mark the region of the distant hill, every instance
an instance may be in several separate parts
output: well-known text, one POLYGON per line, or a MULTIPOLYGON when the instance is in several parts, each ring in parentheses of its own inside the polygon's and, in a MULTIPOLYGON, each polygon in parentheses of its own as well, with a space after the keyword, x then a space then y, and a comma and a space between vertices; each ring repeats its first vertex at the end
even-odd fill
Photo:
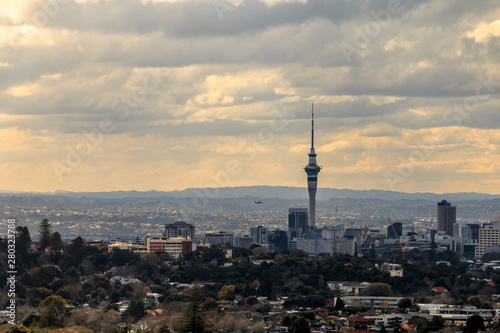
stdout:
MULTIPOLYGON (((79 198, 95 198, 110 199, 133 198, 187 198, 197 196, 202 196, 209 191, 210 195, 216 191, 215 197, 222 199, 227 198, 242 198, 247 197, 268 199, 272 198, 281 199, 306 199, 308 196, 307 188, 279 186, 248 186, 246 187, 227 187, 214 189, 192 188, 179 191, 121 191, 99 192, 79 192, 59 191, 48 193, 38 193, 20 192, 10 193, 7 191, 0 191, 0 196, 18 196, 22 195, 35 196, 42 196, 46 195, 53 196, 79 198)), ((446 193, 442 194, 428 193, 409 193, 380 190, 359 190, 324 188, 319 188, 317 194, 317 200, 327 200, 332 198, 345 199, 369 199, 392 200, 424 200, 439 201, 445 199, 449 201, 458 201, 477 200, 500 199, 500 194, 494 195, 483 193, 446 193)))

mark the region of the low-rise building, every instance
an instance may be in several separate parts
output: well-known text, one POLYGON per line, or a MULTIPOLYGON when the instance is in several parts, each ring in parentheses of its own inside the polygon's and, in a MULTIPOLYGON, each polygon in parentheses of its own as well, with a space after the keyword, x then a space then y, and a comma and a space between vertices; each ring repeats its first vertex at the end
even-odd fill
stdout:
POLYGON ((122 242, 117 242, 113 244, 109 245, 108 250, 111 252, 116 248, 124 250, 129 250, 141 254, 148 254, 158 252, 165 252, 169 254, 174 257, 178 257, 186 254, 196 249, 196 245, 190 238, 178 237, 171 238, 167 239, 161 238, 154 238, 146 237, 146 244, 134 244, 122 242))
POLYGON ((404 298, 402 297, 376 296, 344 296, 343 299, 345 306, 353 306, 357 307, 364 306, 368 307, 372 309, 394 309, 398 308, 398 303, 404 298))
POLYGON ((359 295, 366 287, 370 285, 371 284, 367 282, 345 281, 328 281, 327 284, 330 289, 341 292, 343 294, 350 294, 359 295))
POLYGON ((391 277, 403 277, 403 270, 402 265, 393 263, 383 263, 380 267, 381 271, 385 272, 389 272, 389 273, 391 277))

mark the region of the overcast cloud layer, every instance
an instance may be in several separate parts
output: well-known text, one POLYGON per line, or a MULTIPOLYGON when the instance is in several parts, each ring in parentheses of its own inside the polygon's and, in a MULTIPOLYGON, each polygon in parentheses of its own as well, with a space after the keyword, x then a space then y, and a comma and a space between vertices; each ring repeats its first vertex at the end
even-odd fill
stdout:
POLYGON ((83 0, 31 1, 6 0, 0 12, 0 190, 36 191, 179 190, 191 187, 259 185, 306 186, 305 166, 309 147, 311 103, 315 102, 317 160, 323 168, 319 176, 319 187, 395 190, 407 192, 475 192, 500 193, 500 69, 500 5, 498 1, 350 0, 204 0, 189 1, 83 0))

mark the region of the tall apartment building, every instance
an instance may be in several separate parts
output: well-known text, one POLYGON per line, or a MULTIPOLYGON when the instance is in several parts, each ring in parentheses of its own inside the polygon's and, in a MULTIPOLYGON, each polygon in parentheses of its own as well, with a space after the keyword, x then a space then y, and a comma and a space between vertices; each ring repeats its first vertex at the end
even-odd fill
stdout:
POLYGON ((401 222, 394 222, 392 227, 391 225, 387 227, 387 238, 390 239, 397 239, 397 238, 402 236, 403 230, 403 226, 401 222), (395 229, 396 233, 394 231, 395 229), (394 230, 393 228, 394 225, 394 230))
POLYGON ((495 220, 490 223, 483 225, 479 230, 479 243, 476 248, 475 257, 479 259, 486 253, 489 247, 497 245, 500 245, 500 220, 495 220))
POLYGON ((259 227, 254 227, 250 228, 250 236, 252 237, 253 243, 264 244, 268 243, 267 234, 267 228, 262 226, 257 226, 259 227))
POLYGON ((166 224, 164 229, 163 238, 169 239, 170 238, 178 237, 182 237, 186 239, 191 238, 189 239, 194 240, 195 232, 195 227, 191 224, 189 224, 183 221, 177 221, 177 222, 170 224, 166 224))
POLYGON ((289 208, 288 221, 288 240, 290 241, 296 238, 301 238, 307 232, 308 228, 308 208, 289 208))
POLYGON ((447 200, 443 200, 437 204, 437 218, 438 232, 443 232, 449 236, 453 236, 454 226, 456 222, 456 207, 450 205, 452 204, 446 201, 447 200))

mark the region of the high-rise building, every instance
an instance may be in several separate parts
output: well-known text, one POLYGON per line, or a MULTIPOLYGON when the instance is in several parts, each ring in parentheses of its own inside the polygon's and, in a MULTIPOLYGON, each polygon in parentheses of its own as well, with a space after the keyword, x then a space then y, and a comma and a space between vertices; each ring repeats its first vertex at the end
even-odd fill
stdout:
POLYGON ((308 165, 304 169, 307 174, 307 178, 309 197, 309 212, 308 229, 310 230, 315 228, 315 199, 317 187, 317 176, 321 169, 316 163, 316 155, 314 145, 314 103, 312 106, 312 117, 311 142, 311 146, 309 155, 309 161, 308 165))
POLYGON ((288 249, 288 241, 287 232, 283 230, 277 229, 270 233, 270 235, 268 239, 270 245, 274 246, 274 248, 272 249, 284 250, 288 249))
POLYGON ((453 236, 454 225, 456 222, 456 207, 450 205, 452 204, 446 201, 447 200, 443 200, 437 204, 437 218, 438 232, 443 232, 449 236, 453 236))
POLYGON ((295 238, 301 238, 307 232, 308 228, 308 208, 289 208, 288 221, 288 240, 291 241, 295 238))
POLYGON ((393 222, 394 230, 392 226, 388 226, 387 229, 387 238, 390 239, 396 239, 402 236, 402 230, 403 230, 401 222, 393 222), (395 229, 396 233, 394 231, 395 229), (397 234, 397 237, 396 236, 397 234))
POLYGON ((257 226, 259 227, 254 227, 250 228, 250 236, 252 237, 253 243, 264 244, 268 243, 267 238, 267 228, 266 228, 262 226, 257 226))
POLYGON ((191 224, 181 221, 177 221, 177 222, 170 224, 166 224, 164 229, 163 238, 169 239, 170 238, 178 237, 189 238, 193 240, 194 240, 195 232, 195 227, 191 224))
POLYGON ((488 252, 488 248, 500 245, 500 218, 496 217, 498 218, 488 223, 483 225, 479 230, 479 243, 476 249, 475 255, 476 259, 480 259, 484 254, 488 252))

